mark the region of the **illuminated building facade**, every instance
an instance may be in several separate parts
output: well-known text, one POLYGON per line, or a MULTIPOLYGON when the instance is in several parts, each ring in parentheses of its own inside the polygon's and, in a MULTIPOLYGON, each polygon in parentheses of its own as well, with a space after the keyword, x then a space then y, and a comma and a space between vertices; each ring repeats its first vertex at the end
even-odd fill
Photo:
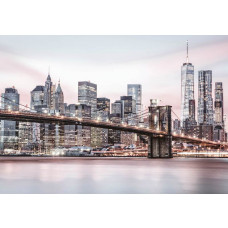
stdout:
POLYGON ((135 100, 136 104, 135 103, 136 107, 136 114, 140 114, 142 110, 142 86, 139 84, 128 84, 127 87, 127 94, 128 96, 132 96, 133 100, 135 100))
POLYGON ((198 78, 198 124, 211 125, 213 125, 213 107, 212 88, 212 71, 210 70, 206 70, 208 71, 199 71, 198 78))
POLYGON ((91 106, 91 116, 92 118, 96 118, 97 104, 97 85, 88 81, 80 81, 82 82, 78 82, 78 101, 80 104, 84 104, 90 106, 91 106))
POLYGON ((190 119, 190 105, 189 101, 192 100, 194 100, 194 65, 193 67, 192 63, 189 63, 188 52, 188 42, 187 45, 187 54, 186 63, 183 63, 182 67, 181 68, 181 124, 183 128, 184 124, 185 121, 190 119))
POLYGON ((225 135, 224 122, 223 115, 224 117, 224 113, 223 92, 223 87, 222 82, 216 82, 215 85, 214 111, 214 140, 217 141, 225 141, 225 135))
MULTIPOLYGON (((18 149, 18 139, 19 133, 18 135, 19 129, 19 122, 15 121, 2 120, 1 123, 1 133, 0 148, 1 150, 8 149, 18 149)), ((5 93, 2 93, 1 104, 1 108, 5 110, 12 111, 19 111, 19 106, 20 96, 17 90, 13 87, 11 88, 7 88, 5 89, 5 93)))

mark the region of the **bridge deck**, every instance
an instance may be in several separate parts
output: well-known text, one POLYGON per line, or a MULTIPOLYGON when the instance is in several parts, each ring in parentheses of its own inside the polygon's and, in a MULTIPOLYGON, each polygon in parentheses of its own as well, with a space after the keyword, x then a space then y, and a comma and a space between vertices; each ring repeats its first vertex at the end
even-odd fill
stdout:
MULTIPOLYGON (((113 123, 109 121, 105 122, 101 121, 82 118, 82 119, 74 117, 61 116, 44 114, 34 113, 30 112, 12 111, 0 110, 0 120, 8 120, 25 122, 46 123, 52 123, 66 125, 79 125, 100 128, 111 129, 123 131, 136 133, 149 136, 150 135, 157 137, 161 137, 168 136, 167 132, 160 131, 142 127, 126 125, 127 124, 121 124, 113 123)), ((204 146, 228 146, 228 143, 210 141, 197 138, 191 137, 184 135, 178 135, 172 134, 172 140, 187 142, 195 144, 200 144, 204 146)))

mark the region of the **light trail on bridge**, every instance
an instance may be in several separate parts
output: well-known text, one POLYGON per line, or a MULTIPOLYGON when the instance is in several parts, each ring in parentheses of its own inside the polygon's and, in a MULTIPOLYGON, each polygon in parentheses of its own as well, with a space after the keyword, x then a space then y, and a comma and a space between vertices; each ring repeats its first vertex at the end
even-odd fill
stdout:
POLYGON ((228 147, 228 143, 211 141, 194 137, 184 135, 180 135, 174 134, 170 135, 166 132, 143 127, 137 126, 133 126, 122 123, 119 124, 108 121, 104 121, 88 119, 84 118, 70 117, 57 115, 53 115, 41 113, 35 113, 23 111, 14 111, 0 110, 0 120, 8 120, 25 122, 46 123, 53 123, 61 125, 79 125, 91 127, 110 129, 118 130, 122 131, 135 133, 149 136, 153 135, 155 137, 160 137, 171 136, 172 140, 185 142, 199 145, 204 146, 224 147, 228 147))

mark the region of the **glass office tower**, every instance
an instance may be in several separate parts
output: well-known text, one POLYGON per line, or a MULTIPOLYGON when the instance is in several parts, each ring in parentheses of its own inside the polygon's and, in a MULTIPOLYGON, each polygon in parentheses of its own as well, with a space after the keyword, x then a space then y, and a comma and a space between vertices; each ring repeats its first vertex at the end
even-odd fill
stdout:
POLYGON ((192 103, 193 102, 190 100, 194 100, 194 65, 193 67, 192 63, 189 63, 188 54, 188 42, 187 44, 187 56, 186 63, 183 63, 182 67, 181 68, 181 125, 184 126, 184 123, 185 121, 190 119, 190 103, 192 103))

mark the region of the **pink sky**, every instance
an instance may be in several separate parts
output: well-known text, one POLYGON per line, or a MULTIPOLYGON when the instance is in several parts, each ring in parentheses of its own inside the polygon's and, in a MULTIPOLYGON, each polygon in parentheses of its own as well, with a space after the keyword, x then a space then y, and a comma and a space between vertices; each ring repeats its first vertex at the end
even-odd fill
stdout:
MULTIPOLYGON (((26 104, 30 104, 30 92, 37 85, 44 85, 48 70, 48 66, 51 65, 51 76, 54 83, 57 83, 60 77, 62 87, 64 94, 66 103, 77 103, 77 81, 90 80, 98 85, 98 97, 104 96, 110 98, 112 102, 121 96, 127 94, 127 84, 134 83, 141 84, 143 89, 143 102, 144 106, 148 106, 150 98, 157 98, 162 100, 162 104, 167 104, 172 105, 176 113, 180 114, 180 83, 181 76, 180 72, 181 66, 185 60, 185 40, 189 39, 190 46, 189 57, 195 68, 195 97, 197 100, 197 88, 198 70, 212 70, 213 74, 213 86, 215 81, 223 81, 225 104, 227 99, 226 87, 228 86, 228 81, 227 77, 228 71, 228 37, 214 36, 83 36, 19 36, 2 36, 0 39, 0 75, 1 79, 0 92, 2 93, 6 87, 15 86, 21 95, 21 103, 26 104)), ((225 113, 228 113, 228 107, 225 106, 225 113)))

